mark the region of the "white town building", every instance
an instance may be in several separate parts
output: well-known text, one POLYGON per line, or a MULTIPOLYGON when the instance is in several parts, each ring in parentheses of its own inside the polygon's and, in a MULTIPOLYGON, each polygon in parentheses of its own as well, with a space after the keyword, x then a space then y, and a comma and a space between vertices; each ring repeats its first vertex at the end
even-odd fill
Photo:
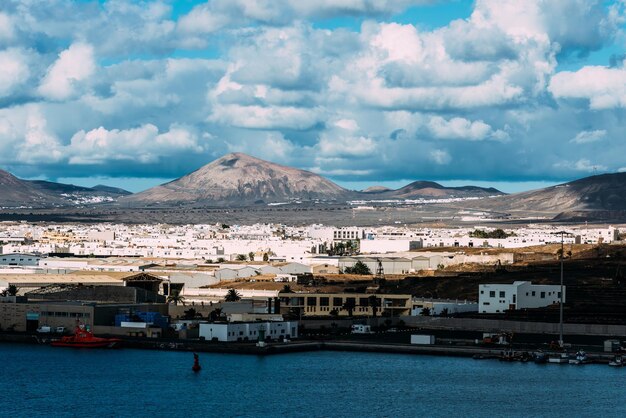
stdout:
POLYGON ((297 338, 298 334, 298 322, 280 321, 274 322, 253 322, 205 323, 201 323, 199 329, 199 336, 208 341, 213 341, 215 340, 225 342, 248 341, 258 341, 260 336, 263 341, 269 339, 273 340, 297 338))
MULTIPOLYGON (((559 285, 534 285, 530 282, 524 281, 517 281, 512 284, 487 284, 479 285, 479 313, 501 313, 507 310, 511 310, 543 307, 559 303, 561 295, 559 285)), ((563 302, 565 302, 565 287, 563 287, 563 302)))

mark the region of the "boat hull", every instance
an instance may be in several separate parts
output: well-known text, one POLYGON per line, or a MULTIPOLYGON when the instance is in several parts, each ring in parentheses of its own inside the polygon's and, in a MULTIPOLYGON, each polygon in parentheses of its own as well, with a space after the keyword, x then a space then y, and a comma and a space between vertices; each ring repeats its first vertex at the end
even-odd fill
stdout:
POLYGON ((56 347, 61 347, 84 348, 117 348, 120 346, 121 340, 108 340, 106 341, 79 341, 75 342, 63 341, 55 341, 51 342, 51 346, 56 347))

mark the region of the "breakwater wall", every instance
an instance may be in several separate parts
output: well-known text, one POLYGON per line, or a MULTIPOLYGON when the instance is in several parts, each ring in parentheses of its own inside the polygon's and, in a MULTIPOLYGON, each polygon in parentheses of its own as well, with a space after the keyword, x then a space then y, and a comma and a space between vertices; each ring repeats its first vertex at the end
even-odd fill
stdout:
MULTIPOLYGON (((559 323, 512 321, 483 319, 465 318, 425 317, 402 317, 406 325, 419 328, 432 329, 492 332, 501 332, 503 331, 521 334, 548 334, 553 335, 559 333, 559 323)), ((576 324, 564 323, 563 330, 565 335, 609 336, 614 337, 626 337, 626 325, 582 324, 576 324)))

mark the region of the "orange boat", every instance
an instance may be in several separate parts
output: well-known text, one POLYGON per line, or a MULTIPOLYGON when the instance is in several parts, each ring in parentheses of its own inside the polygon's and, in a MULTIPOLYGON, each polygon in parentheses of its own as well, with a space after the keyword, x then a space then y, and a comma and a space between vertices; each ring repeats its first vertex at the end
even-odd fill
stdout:
POLYGON ((75 329, 74 335, 69 336, 65 336, 60 339, 51 341, 51 345, 57 347, 93 348, 115 348, 121 345, 122 340, 117 338, 104 338, 96 337, 82 325, 78 325, 75 329))

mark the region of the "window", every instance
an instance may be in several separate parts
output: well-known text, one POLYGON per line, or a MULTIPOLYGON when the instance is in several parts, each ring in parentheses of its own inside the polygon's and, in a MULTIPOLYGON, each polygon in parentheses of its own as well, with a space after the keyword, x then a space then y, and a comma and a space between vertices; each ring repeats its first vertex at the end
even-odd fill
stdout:
POLYGON ((533 297, 536 296, 536 292, 534 291, 532 291, 532 295, 533 297))
POLYGON ((316 297, 307 297, 307 306, 315 306, 316 304, 316 297))
POLYGON ((502 298, 506 297, 505 296, 505 291, 500 291, 499 293, 499 297, 502 298))
POLYGON ((513 295, 512 300, 513 303, 516 303, 516 295, 513 295))
POLYGON ((557 296, 560 300, 561 296, 561 292, 557 292, 557 296))
POLYGON ((484 291, 482 290, 481 289, 480 294, 484 294, 484 291))
POLYGON ((329 306, 329 298, 327 297, 320 297, 320 306, 329 306))
POLYGON ((547 292, 541 292, 540 294, 540 298, 545 299, 546 293, 547 292))
POLYGON ((359 298, 359 305, 362 306, 369 306, 369 303, 368 298, 359 298))
POLYGON ((489 297, 493 297, 492 298, 496 296, 496 292, 494 291, 490 291, 489 293, 489 297))
POLYGON ((490 305, 490 302, 483 302, 483 305, 490 305))

